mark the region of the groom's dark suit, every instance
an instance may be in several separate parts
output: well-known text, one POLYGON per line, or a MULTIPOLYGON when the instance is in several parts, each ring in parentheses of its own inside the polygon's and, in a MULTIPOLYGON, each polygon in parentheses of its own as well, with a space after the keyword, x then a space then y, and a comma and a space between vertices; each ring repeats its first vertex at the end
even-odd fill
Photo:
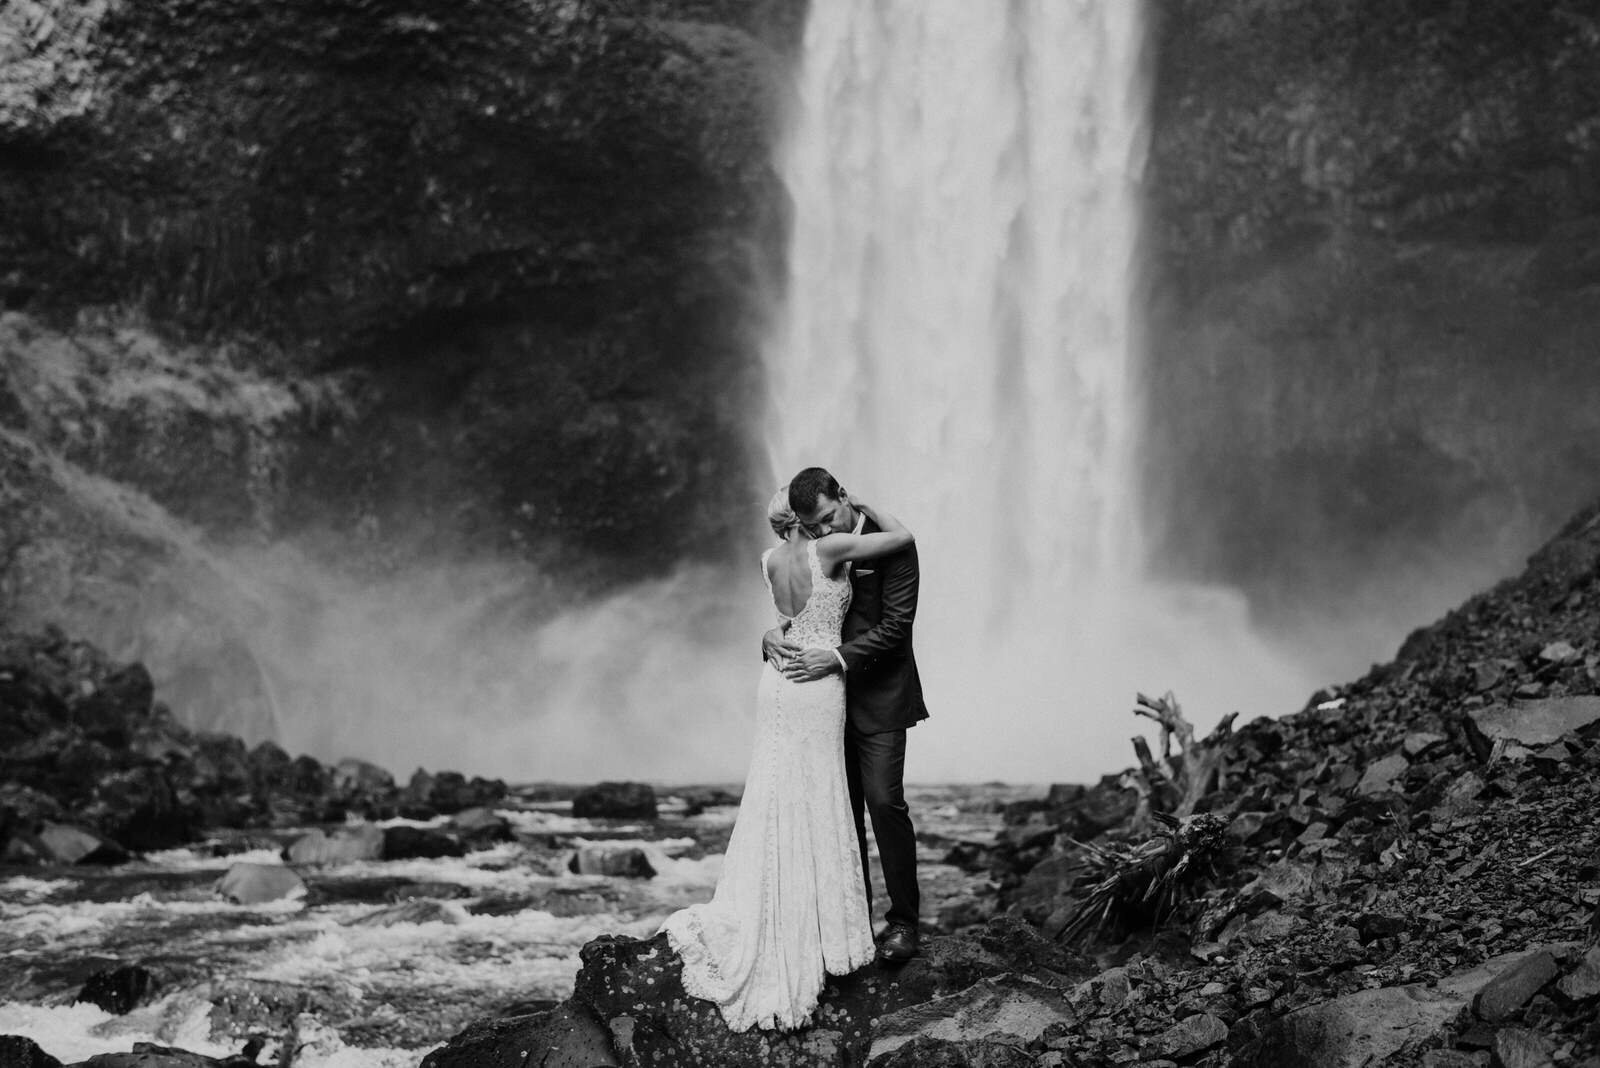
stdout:
MULTIPOLYGON (((914 830, 902 792, 906 730, 928 716, 912 647, 912 633, 921 576, 915 544, 901 552, 851 568, 852 600, 842 628, 842 642, 838 652, 845 665, 847 708, 845 755, 848 780, 870 901, 871 891, 863 810, 870 814, 890 903, 887 922, 916 927, 919 907, 914 830)), ((860 531, 870 533, 882 529, 868 519, 860 531)))

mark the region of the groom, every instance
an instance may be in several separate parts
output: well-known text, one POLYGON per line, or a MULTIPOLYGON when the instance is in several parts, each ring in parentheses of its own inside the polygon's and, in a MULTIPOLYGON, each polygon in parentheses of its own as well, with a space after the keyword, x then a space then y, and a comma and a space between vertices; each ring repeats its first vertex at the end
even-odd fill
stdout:
MULTIPOLYGON (((906 730, 928 716, 912 647, 912 629, 918 600, 919 566, 915 544, 900 552, 851 571, 852 600, 842 628, 842 644, 836 649, 803 649, 784 640, 780 630, 770 631, 762 641, 766 658, 780 657, 789 680, 811 681, 842 671, 846 684, 845 762, 869 903, 872 895, 863 809, 870 814, 890 903, 886 928, 878 946, 880 959, 898 964, 917 954, 919 901, 914 829, 902 791, 906 730)), ((853 506, 848 495, 826 470, 813 467, 798 473, 789 485, 789 506, 813 537, 833 532, 871 533, 880 529, 853 506)))

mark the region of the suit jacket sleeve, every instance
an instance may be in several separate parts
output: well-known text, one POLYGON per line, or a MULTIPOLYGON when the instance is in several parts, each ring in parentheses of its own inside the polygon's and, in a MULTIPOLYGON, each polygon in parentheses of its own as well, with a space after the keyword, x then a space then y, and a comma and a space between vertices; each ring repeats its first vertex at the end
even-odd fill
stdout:
POLYGON ((908 646, 917 606, 920 575, 915 545, 887 558, 883 563, 880 621, 838 648, 850 672, 870 668, 887 653, 902 650, 908 646))

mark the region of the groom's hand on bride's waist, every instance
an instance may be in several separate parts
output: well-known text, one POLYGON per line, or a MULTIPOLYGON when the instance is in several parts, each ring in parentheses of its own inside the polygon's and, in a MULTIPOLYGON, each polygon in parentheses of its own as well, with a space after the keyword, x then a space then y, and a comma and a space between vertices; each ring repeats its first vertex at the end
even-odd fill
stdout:
POLYGON ((800 646, 784 637, 786 628, 778 627, 768 631, 763 635, 762 644, 763 658, 780 668, 793 657, 802 651, 800 646))
POLYGON ((811 648, 797 651, 787 659, 782 668, 785 677, 791 681, 804 682, 819 680, 831 674, 841 672, 841 662, 832 649, 811 648))

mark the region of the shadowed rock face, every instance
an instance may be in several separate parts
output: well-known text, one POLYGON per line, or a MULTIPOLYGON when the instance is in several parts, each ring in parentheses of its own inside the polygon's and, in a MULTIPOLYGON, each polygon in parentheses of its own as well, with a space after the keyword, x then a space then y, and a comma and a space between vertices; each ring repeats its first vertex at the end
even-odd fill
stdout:
POLYGON ((859 1065, 882 1051, 872 1046, 880 1025, 896 1027, 894 1044, 903 1051, 979 1038, 987 1021, 1037 1012, 1041 999, 1066 1005, 1060 991, 1093 971, 1085 961, 1048 942, 1018 920, 995 920, 976 938, 935 937, 925 943, 923 955, 898 968, 870 965, 849 976, 830 980, 811 1026, 794 1032, 758 1031, 730 1033, 713 1003, 689 997, 682 988, 681 963, 663 935, 644 940, 606 935, 588 944, 582 952, 583 967, 570 1000, 549 1013, 510 1021, 479 1021, 426 1059, 427 1068, 509 1063, 532 1050, 556 1063, 655 1065, 859 1065), (894 1015, 974 987, 980 980, 1005 974, 1006 978, 976 1011, 964 1000, 960 1008, 973 1018, 957 1025, 935 1013, 894 1015), (944 1029, 937 1035, 921 1035, 933 1023, 944 1029))
POLYGON ((1153 262, 1148 489, 1163 563, 1176 572, 1236 582, 1277 613, 1385 613, 1407 625, 1429 617, 1514 565, 1598 489, 1593 366, 1586 341, 1600 325, 1600 303, 1593 299, 1600 159, 1588 89, 1600 72, 1591 5, 1575 0, 1530 7, 1503 0, 1450 8, 1417 0, 1330 5, 1162 0, 1150 175, 1153 262))
MULTIPOLYGON (((372 529, 395 541, 513 549, 578 568, 577 579, 615 580, 665 567, 691 538, 722 528, 747 485, 745 421, 758 406, 753 354, 768 287, 781 272, 785 199, 767 160, 787 76, 779 50, 794 49, 803 3, 422 2, 405 8, 362 0, 316 5, 28 2, 4 16, 28 27, 28 61, 9 64, 0 93, 0 303, 64 327, 85 307, 134 309, 161 334, 208 344, 237 340, 240 358, 289 378, 319 380, 338 371, 347 405, 283 430, 296 438, 279 459, 275 532, 372 529), (668 509, 689 514, 664 535, 658 519, 668 509)), ((216 431, 189 435, 171 422, 123 429, 124 438, 167 440, 165 463, 139 467, 123 449, 115 478, 160 489, 161 503, 208 526, 249 527, 253 519, 203 486, 188 500, 167 486, 171 471, 217 452, 216 431)))

